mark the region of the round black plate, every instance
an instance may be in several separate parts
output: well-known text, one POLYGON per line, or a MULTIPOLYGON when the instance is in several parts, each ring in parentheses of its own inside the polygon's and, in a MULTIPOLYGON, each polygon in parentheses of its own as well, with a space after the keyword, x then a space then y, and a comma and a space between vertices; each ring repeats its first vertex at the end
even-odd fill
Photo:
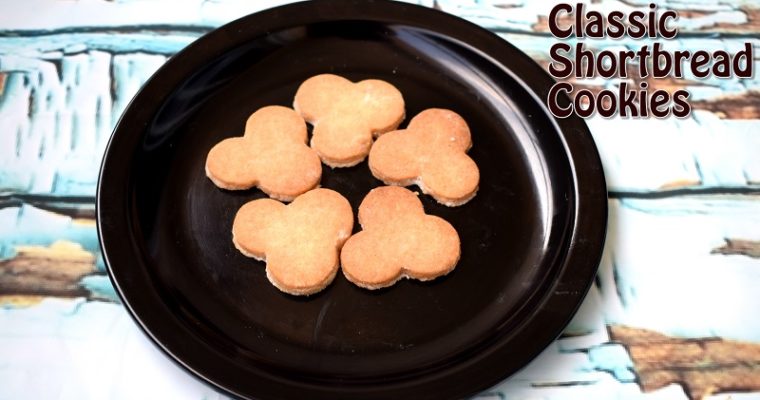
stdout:
MULTIPOLYGON (((172 358, 210 384, 239 397, 311 399, 360 398, 426 399, 460 398, 490 387, 525 365, 559 334, 581 301, 596 272, 606 228, 606 190, 598 154, 585 124, 577 118, 554 120, 542 103, 552 82, 539 66, 502 39, 472 24, 437 11, 398 2, 332 1, 290 5, 248 16, 209 33, 172 58, 148 82, 125 111, 108 146, 102 168, 97 199, 99 233, 109 273, 125 305, 147 334, 172 358), (470 123, 474 145, 470 152, 482 172, 478 195, 463 207, 447 208, 421 195, 426 211, 451 221, 462 239, 462 257, 454 273, 432 282, 403 281, 388 289, 370 292, 352 285, 340 274, 325 291, 307 298, 283 294, 266 281, 264 264, 242 256, 231 243, 231 221, 240 205, 264 195, 258 190, 235 192, 219 190, 203 175, 206 152, 222 138, 241 135, 247 115, 264 105, 291 105, 297 86, 306 78, 329 71, 352 79, 379 78, 395 84, 404 95, 408 117, 430 107, 451 108, 470 123)), ((381 185, 363 164, 345 169, 324 168, 322 186, 342 192, 355 209, 371 188, 381 185)))

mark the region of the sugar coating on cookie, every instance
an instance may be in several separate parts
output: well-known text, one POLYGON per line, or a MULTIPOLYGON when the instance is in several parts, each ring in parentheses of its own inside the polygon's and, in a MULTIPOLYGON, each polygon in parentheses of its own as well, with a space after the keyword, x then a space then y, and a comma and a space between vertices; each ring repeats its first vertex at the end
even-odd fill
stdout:
POLYGON ((442 218, 425 214, 422 203, 414 193, 404 188, 396 186, 383 186, 372 190, 364 199, 359 208, 358 218, 363 230, 350 237, 343 247, 341 254, 341 263, 343 272, 347 279, 359 286, 370 289, 376 289, 389 286, 403 278, 410 278, 426 281, 446 274, 454 269, 460 257, 460 239, 454 227, 442 218))
POLYGON ((453 111, 442 109, 428 109, 420 113, 411 120, 407 128, 386 133, 375 142, 369 154, 369 167, 374 176, 389 185, 407 186, 415 184, 425 193, 430 195, 440 203, 450 207, 462 205, 474 197, 477 191, 480 177, 477 165, 466 153, 472 146, 470 130, 463 118, 453 111))
POLYGON ((249 202, 242 206, 235 216, 232 232, 234 246, 247 256, 266 261, 266 274, 270 282, 281 291, 294 295, 309 295, 320 291, 332 282, 339 267, 339 251, 351 233, 353 226, 353 211, 348 201, 341 195, 333 190, 318 188, 296 197, 294 201, 288 205, 272 199, 260 199, 249 202))
POLYGON ((279 106, 268 106, 255 111, 247 120, 244 136, 225 139, 215 145, 209 152, 205 164, 206 174, 215 185, 221 188, 231 190, 242 190, 257 186, 271 197, 283 201, 290 201, 297 196, 317 186, 321 178, 322 168, 318 155, 306 144, 308 137, 306 124, 302 117, 290 108, 279 106))
POLYGON ((333 167, 349 167, 357 164, 365 159, 369 152, 374 138, 386 132, 396 129, 405 116, 404 100, 400 92, 392 85, 382 80, 370 79, 354 83, 340 76, 329 74, 321 74, 308 79, 301 84, 296 93, 293 106, 296 111, 308 122, 314 126, 311 145, 326 165, 333 167))

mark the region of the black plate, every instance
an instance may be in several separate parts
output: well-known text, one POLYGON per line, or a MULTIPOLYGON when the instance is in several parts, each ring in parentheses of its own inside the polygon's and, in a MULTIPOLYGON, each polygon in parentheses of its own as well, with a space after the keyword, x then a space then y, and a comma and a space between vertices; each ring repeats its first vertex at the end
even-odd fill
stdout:
MULTIPOLYGON (((606 228, 606 190, 598 154, 585 124, 578 118, 554 120, 542 104, 552 81, 533 61, 500 38, 468 22, 437 11, 398 2, 332 1, 291 5, 255 14, 225 25, 193 43, 163 66, 140 91, 123 115, 108 146, 101 173, 97 200, 99 234, 110 275, 125 305, 147 334, 172 358, 210 384, 239 397, 311 399, 360 398, 460 398, 490 387, 525 365, 561 332, 584 296, 596 272, 606 228), (444 217, 458 229, 462 242, 462 258, 453 274, 429 283, 404 281, 386 290, 366 291, 351 284, 340 274, 325 291, 307 298, 284 295, 267 282, 263 264, 242 256, 231 243, 231 220, 241 204, 264 195, 258 190, 235 192, 218 190, 204 175, 204 160, 211 146, 225 137, 241 135, 246 117, 261 106, 276 104, 290 106, 298 84, 315 73, 334 72, 355 80, 372 77, 389 81, 403 92, 409 118, 429 106, 457 110, 471 125, 474 145, 470 153, 482 171, 479 195, 462 207, 448 209, 421 195, 426 212, 444 217)), ((370 189, 382 183, 372 177, 365 162, 351 169, 325 169, 321 184, 345 195, 355 209, 370 189)))

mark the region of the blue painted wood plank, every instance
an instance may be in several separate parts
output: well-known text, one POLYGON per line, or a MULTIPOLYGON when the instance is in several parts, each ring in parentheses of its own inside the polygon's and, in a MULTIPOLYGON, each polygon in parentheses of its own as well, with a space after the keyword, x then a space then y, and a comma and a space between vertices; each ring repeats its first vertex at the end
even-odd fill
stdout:
POLYGON ((7 71, 3 93, 0 99, 0 193, 28 193, 60 195, 93 196, 102 155, 116 121, 136 91, 166 59, 164 55, 139 53, 117 54, 93 50, 87 52, 43 58, 34 58, 12 55, 0 55, 0 71, 7 71))
MULTIPOLYGON (((102 152, 118 116, 142 84, 166 59, 165 55, 136 52, 114 53, 99 49, 71 54, 53 52, 29 57, 12 54, 0 54, 0 71, 6 71, 5 85, 0 101, 0 192, 93 196, 102 152)), ((651 191, 676 187, 731 187, 754 186, 760 182, 760 157, 753 157, 757 139, 751 132, 760 128, 760 121, 735 121, 718 119, 709 113, 696 113, 685 120, 671 119, 628 120, 595 118, 587 120, 597 141, 612 191, 651 191)), ((718 80, 699 82, 695 96, 703 99, 760 86, 756 78, 750 81, 718 80)), ((508 39, 540 60, 545 60, 549 40, 522 35, 505 35, 508 39)), ((601 81, 602 87, 612 87, 615 81, 601 81)), ((0 39, 8 47, 8 39, 0 39)))
MULTIPOLYGON (((497 393, 556 397, 563 394, 602 397, 631 393, 642 394, 631 378, 631 362, 609 338, 605 327, 610 324, 623 324, 646 328, 681 337, 716 336, 760 343, 760 327, 754 319, 738 319, 736 315, 751 315, 760 305, 760 299, 754 295, 760 282, 760 260, 744 256, 711 254, 712 249, 721 245, 725 237, 757 238, 757 227, 760 222, 760 203, 747 197, 681 197, 653 200, 611 200, 609 235, 597 285, 593 286, 581 309, 566 330, 566 336, 560 339, 526 369, 497 389, 497 393), (673 284, 678 286, 677 297, 673 291, 673 284)), ((0 247, 8 249, 20 244, 48 244, 63 237, 81 244, 89 251, 97 252, 93 228, 75 224, 68 218, 27 207, 0 212, 0 247)), ((95 322, 80 318, 78 313, 60 313, 69 303, 53 302, 23 310, 5 311, 5 318, 24 319, 26 315, 38 313, 44 321, 51 319, 66 324, 92 340, 103 340, 81 328, 95 322)), ((19 334, 25 323, 0 324, 0 349, 6 337, 19 334)), ((87 278, 83 284, 97 293, 108 293, 108 280, 102 278, 87 278)), ((113 318, 122 311, 88 303, 77 303, 82 310, 94 307, 113 318)), ((37 325, 37 335, 57 338, 58 332, 37 325)), ((664 392, 670 395, 677 392, 669 389, 664 392)), ((31 346, 38 341, 30 341, 24 346, 31 346)))

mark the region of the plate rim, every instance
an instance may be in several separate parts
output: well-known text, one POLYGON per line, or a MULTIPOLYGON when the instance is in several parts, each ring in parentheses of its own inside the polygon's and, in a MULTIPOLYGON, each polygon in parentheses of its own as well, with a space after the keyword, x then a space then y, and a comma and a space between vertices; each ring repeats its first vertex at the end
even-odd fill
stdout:
MULTIPOLYGON (((109 215, 104 215, 104 209, 114 211, 112 206, 104 204, 104 176, 112 174, 116 137, 125 120, 142 112, 137 105, 144 98, 167 92, 156 87, 166 86, 166 80, 175 81, 169 92, 193 72, 192 68, 183 68, 187 73, 174 72, 181 63, 193 59, 197 62, 214 57, 240 45, 246 35, 265 33, 254 21, 270 21, 285 18, 280 23, 286 26, 300 23, 311 17, 311 23, 358 19, 382 21, 385 14, 410 20, 416 15, 431 21, 426 25, 450 24, 448 30, 459 27, 471 34, 466 42, 503 64, 508 52, 509 62, 534 67, 532 79, 526 80, 510 71, 514 78, 535 94, 541 106, 554 80, 527 55, 494 33, 456 16, 423 6, 388 1, 336 0, 291 3, 250 14, 223 25, 198 38, 173 56, 147 80, 125 108, 115 126, 104 152, 99 172, 96 197, 96 217, 98 238, 109 278, 130 316, 157 347, 175 363, 202 381, 227 394, 242 398, 251 398, 249 393, 242 393, 201 371, 167 347, 148 326, 126 294, 113 267, 115 249, 108 250, 104 234, 112 223, 109 215), (206 45, 219 53, 213 55, 197 50, 206 45), (297 14, 301 13, 300 21, 288 22, 288 16, 297 14), (496 57, 492 52, 500 48, 505 55, 496 57), (169 74, 176 75, 174 79, 166 78, 169 74)), ((493 386, 529 363, 559 335, 574 315, 592 284, 601 258, 606 236, 608 213, 606 184, 599 153, 587 126, 581 118, 574 115, 560 120, 548 114, 557 130, 572 168, 574 198, 573 224, 562 265, 552 284, 553 293, 545 297, 538 310, 552 307, 554 312, 567 316, 547 330, 532 338, 531 342, 540 342, 541 346, 521 354, 521 366, 496 372, 491 371, 475 385, 454 387, 451 397, 460 397, 473 394, 493 386), (568 264, 583 267, 582 290, 568 275, 568 264)), ((380 398, 398 395, 411 387, 430 386, 437 381, 477 370, 476 365, 504 355, 498 352, 491 352, 462 362, 412 383, 390 384, 379 387, 341 388, 340 392, 327 391, 317 383, 305 383, 299 387, 265 370, 260 371, 267 381, 285 391, 270 390, 265 398, 281 396, 286 393, 297 396, 304 389, 312 389, 311 398, 354 397, 358 395, 380 398)), ((503 337, 491 346, 503 349, 503 337)), ((526 318, 526 322, 536 319, 540 311, 526 318)), ((129 237, 133 249, 141 246, 129 237)), ((121 182, 126 189, 131 183, 121 182)), ((160 106, 163 99, 154 101, 160 106)), ((134 254, 139 259, 143 254, 134 254)), ((478 376, 485 372, 478 370, 478 376)))

